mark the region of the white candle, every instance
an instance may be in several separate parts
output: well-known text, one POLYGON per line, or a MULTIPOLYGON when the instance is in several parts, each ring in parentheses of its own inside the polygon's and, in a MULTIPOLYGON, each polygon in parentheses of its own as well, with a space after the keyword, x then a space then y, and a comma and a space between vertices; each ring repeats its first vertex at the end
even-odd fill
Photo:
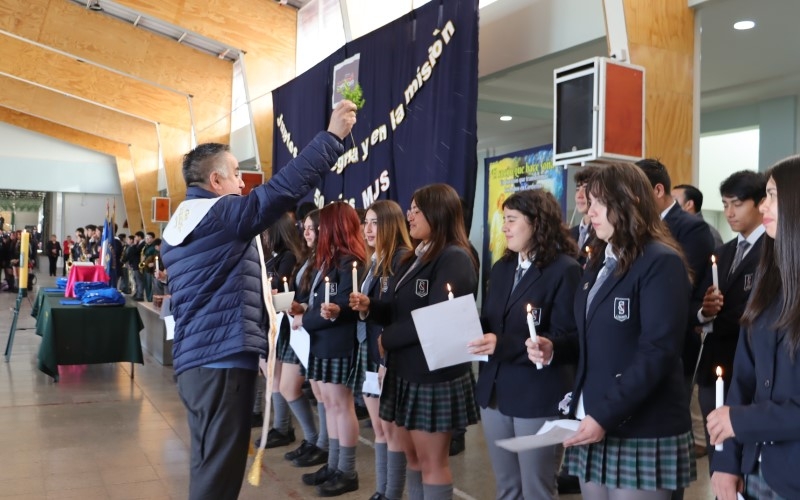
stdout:
POLYGON ((715 289, 719 290, 718 267, 716 263, 716 260, 714 255, 711 256, 712 264, 712 283, 715 289))
POLYGON ((324 301, 326 305, 330 303, 330 281, 328 277, 326 275, 325 280, 325 301, 324 301))
POLYGON ((283 277, 283 288, 285 293, 288 293, 289 291, 289 287, 287 277, 283 277))
MULTIPOLYGON (((715 398, 716 408, 721 408, 724 404, 724 382, 722 376, 722 369, 719 365, 716 370, 717 379, 715 385, 715 398)), ((723 451, 723 445, 718 443, 715 447, 715 451, 723 451)), ((716 265, 713 266, 716 268, 716 265)))
POLYGON ((449 283, 445 285, 447 286, 448 291, 448 300, 453 300, 454 298, 454 297, 451 286, 449 283))
POLYGON ((353 262, 352 273, 352 289, 354 292, 358 290, 357 285, 358 281, 357 262, 355 261, 353 262))
POLYGON ((159 269, 159 260, 158 256, 155 256, 155 271, 158 271, 159 269))
MULTIPOLYGON (((532 312, 532 308, 531 304, 527 304, 527 314, 526 318, 530 336, 531 340, 535 343, 537 343, 538 339, 533 318, 532 312)), ((543 369, 543 364, 537 361, 536 365, 537 369, 543 369)))

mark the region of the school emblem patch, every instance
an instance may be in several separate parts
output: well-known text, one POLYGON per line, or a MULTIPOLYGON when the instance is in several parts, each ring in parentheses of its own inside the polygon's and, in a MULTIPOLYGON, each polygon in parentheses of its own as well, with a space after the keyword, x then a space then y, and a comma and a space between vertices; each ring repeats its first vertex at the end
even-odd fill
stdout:
POLYGON ((337 295, 338 283, 334 282, 331 282, 329 286, 330 286, 330 295, 337 295))
POLYGON ((539 326, 541 322, 541 317, 542 309, 540 308, 533 308, 532 310, 532 314, 535 326, 539 326))
POLYGON ((422 297, 426 297, 429 292, 429 280, 425 279, 417 279, 415 286, 415 292, 417 296, 422 297))
POLYGON ((630 319, 630 298, 614 298, 614 319, 621 322, 630 319))
POLYGON ((752 288, 753 280, 753 276, 755 276, 751 273, 749 274, 745 274, 744 277, 744 291, 750 291, 752 288))

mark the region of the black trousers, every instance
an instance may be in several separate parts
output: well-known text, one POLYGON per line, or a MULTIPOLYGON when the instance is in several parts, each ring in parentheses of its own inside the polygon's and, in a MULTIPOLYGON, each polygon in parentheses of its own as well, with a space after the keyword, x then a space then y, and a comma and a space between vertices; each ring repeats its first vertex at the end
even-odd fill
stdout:
POLYGON ((48 255, 49 263, 49 275, 52 276, 56 276, 57 263, 58 257, 56 256, 48 255))
POLYGON ((190 482, 189 500, 234 500, 238 498, 245 472, 249 442, 251 413, 254 402, 256 371, 235 368, 219 369, 198 367, 186 371, 177 376, 180 396, 187 410, 191 439, 190 482))

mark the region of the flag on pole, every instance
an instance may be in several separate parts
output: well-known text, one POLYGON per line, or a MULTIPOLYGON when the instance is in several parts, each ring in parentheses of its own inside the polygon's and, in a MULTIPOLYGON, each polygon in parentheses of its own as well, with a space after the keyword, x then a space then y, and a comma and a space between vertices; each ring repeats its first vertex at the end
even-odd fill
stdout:
POLYGON ((112 242, 114 237, 113 232, 113 226, 111 223, 111 217, 109 211, 109 206, 107 201, 106 214, 102 235, 102 241, 100 259, 101 264, 104 268, 107 275, 112 276, 111 272, 113 263, 112 260, 114 258, 112 249, 113 247, 112 242))

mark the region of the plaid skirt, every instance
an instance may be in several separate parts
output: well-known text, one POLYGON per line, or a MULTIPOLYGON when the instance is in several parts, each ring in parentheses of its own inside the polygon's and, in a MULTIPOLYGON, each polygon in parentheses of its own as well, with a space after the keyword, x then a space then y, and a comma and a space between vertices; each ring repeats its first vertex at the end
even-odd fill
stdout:
POLYGON ((283 329, 283 326, 276 346, 276 358, 281 362, 300 365, 300 361, 290 345, 290 328, 283 329))
POLYGON ((316 357, 311 353, 309 357, 307 373, 306 377, 310 380, 314 380, 320 382, 345 385, 348 381, 355 366, 351 357, 341 358, 333 358, 325 359, 316 357))
POLYGON ((359 343, 356 353, 355 368, 351 373, 351 379, 346 383, 353 391, 356 396, 360 394, 366 397, 379 397, 379 395, 362 393, 362 389, 366 376, 366 371, 378 372, 378 365, 369 361, 368 357, 368 344, 365 340, 364 342, 359 343))
POLYGON ((611 488, 647 490, 655 490, 659 489, 674 490, 687 486, 697 478, 693 435, 690 431, 680 435, 662 438, 629 438, 607 437, 598 443, 567 448, 565 458, 569 474, 576 476, 585 482, 595 482, 611 488))
POLYGON ((396 375, 393 370, 387 370, 383 383, 380 404, 380 419, 393 422, 409 430, 416 430, 428 432, 447 432, 478 423, 480 416, 474 395, 475 380, 471 372, 450 381, 431 384, 420 384, 407 381, 396 375))
POLYGON ((773 491, 763 478, 761 467, 759 462, 757 473, 749 474, 745 475, 745 487, 744 498, 747 500, 785 500, 785 499, 773 491))

